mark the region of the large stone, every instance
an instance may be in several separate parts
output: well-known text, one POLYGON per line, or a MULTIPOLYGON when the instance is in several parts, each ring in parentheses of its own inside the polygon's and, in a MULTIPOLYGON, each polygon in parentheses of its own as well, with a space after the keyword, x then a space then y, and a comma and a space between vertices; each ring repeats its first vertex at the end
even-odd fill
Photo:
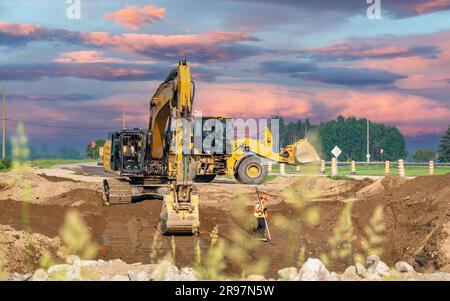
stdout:
POLYGON ((397 272, 403 273, 414 272, 414 268, 410 265, 407 263, 403 261, 399 262, 398 261, 395 265, 397 272))
POLYGON ((278 271, 278 275, 280 275, 280 280, 287 281, 298 281, 299 279, 297 268, 293 267, 288 267, 290 268, 285 268, 278 271))
POLYGON ((116 275, 114 276, 102 276, 100 279, 100 281, 129 281, 130 279, 128 275, 116 275))
POLYGON ((150 278, 147 272, 144 271, 140 272, 128 271, 128 274, 129 280, 134 281, 149 281, 150 279, 150 278))
POLYGON ((341 276, 341 280, 356 280, 360 279, 359 275, 357 274, 357 270, 355 266, 349 266, 344 272, 341 276))
POLYGON ((150 277, 151 280, 162 281, 178 281, 179 279, 179 272, 178 268, 168 261, 164 260, 162 261, 161 261, 153 272, 150 277))
POLYGON ((390 273, 390 268, 384 262, 380 261, 379 261, 369 266, 369 268, 367 270, 368 273, 378 275, 382 277, 388 276, 390 273))
POLYGON ((49 281, 51 280, 48 275, 46 271, 43 269, 37 269, 29 279, 29 281, 49 281))
POLYGON ((71 267, 71 265, 67 264, 59 264, 51 266, 50 266, 47 271, 49 277, 53 280, 68 280, 68 279, 67 275, 69 270, 71 267))
POLYGON ((33 273, 21 274, 17 273, 13 273, 10 278, 11 281, 24 281, 29 280, 33 273))
POLYGON ((360 263, 356 263, 355 268, 356 266, 356 271, 357 275, 361 276, 362 277, 366 277, 367 271, 365 267, 360 263))
POLYGON ((196 281, 199 279, 195 270, 189 267, 182 267, 179 274, 179 280, 182 281, 196 281))
POLYGON ((379 256, 375 255, 371 255, 367 256, 367 258, 366 263, 368 267, 372 266, 380 262, 381 260, 379 256))
POLYGON ((309 258, 303 265, 299 272, 299 280, 304 281, 311 281, 330 280, 331 273, 330 275, 330 273, 322 262, 318 259, 313 258, 309 258))
POLYGON ((265 281, 266 279, 263 275, 253 274, 250 275, 249 274, 245 280, 250 281, 265 281))

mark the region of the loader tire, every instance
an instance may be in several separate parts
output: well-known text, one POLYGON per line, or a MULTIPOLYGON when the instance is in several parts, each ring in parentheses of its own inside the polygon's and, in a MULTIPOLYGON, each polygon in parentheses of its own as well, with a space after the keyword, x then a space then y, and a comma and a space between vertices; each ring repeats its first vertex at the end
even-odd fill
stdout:
POLYGON ((238 167, 237 173, 235 176, 239 183, 245 184, 256 185, 262 184, 265 180, 267 173, 267 166, 263 165, 262 161, 259 157, 255 156, 250 156, 242 160, 238 167))

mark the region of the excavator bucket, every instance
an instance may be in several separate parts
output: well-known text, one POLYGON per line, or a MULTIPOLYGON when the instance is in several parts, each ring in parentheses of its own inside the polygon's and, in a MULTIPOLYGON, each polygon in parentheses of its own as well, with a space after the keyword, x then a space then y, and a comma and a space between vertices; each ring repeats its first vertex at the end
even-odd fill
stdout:
POLYGON ((301 140, 294 144, 295 149, 294 152, 295 165, 301 164, 305 164, 320 161, 320 158, 315 148, 305 139, 301 140))
POLYGON ((192 235, 198 232, 200 223, 199 216, 199 207, 198 209, 199 200, 197 195, 191 195, 191 199, 189 203, 175 203, 173 193, 164 196, 163 202, 163 206, 160 218, 159 230, 164 235, 181 234, 188 235, 192 235))

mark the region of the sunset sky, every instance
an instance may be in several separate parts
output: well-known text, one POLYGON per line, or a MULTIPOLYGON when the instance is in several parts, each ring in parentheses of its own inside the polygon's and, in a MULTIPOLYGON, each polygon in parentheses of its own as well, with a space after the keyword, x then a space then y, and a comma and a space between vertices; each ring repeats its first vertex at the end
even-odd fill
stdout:
MULTIPOLYGON (((39 146, 43 141, 56 146, 67 144, 79 147, 93 138, 105 138, 108 129, 121 127, 121 110, 126 109, 128 127, 145 127, 148 119, 148 102, 155 89, 181 58, 190 61, 197 89, 195 107, 206 115, 218 115, 239 118, 282 116, 290 120, 309 118, 316 123, 343 115, 369 118, 374 121, 396 125, 407 136, 441 135, 450 123, 450 0, 382 0, 381 20, 368 20, 366 0, 160 0, 156 1, 122 0, 81 0, 81 19, 70 20, 66 13, 68 6, 66 0, 14 1, 0 1, 0 81, 8 86, 8 119, 55 126, 50 128, 26 125, 27 132, 33 144, 39 146)), ((14 122, 8 122, 9 132, 13 130, 14 122)))

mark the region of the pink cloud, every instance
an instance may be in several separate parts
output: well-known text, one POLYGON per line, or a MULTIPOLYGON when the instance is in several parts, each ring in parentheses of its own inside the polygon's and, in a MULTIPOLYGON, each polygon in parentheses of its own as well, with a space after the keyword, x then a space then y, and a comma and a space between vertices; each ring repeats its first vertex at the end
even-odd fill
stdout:
POLYGON ((166 9, 157 7, 150 5, 145 6, 134 6, 125 8, 118 11, 107 14, 104 18, 106 20, 113 20, 117 23, 130 29, 136 30, 144 26, 144 25, 151 24, 163 18, 166 13, 166 9))
POLYGON ((104 53, 99 51, 89 50, 87 51, 80 51, 60 53, 58 58, 54 59, 53 62, 62 63, 105 63, 126 64, 153 64, 155 61, 148 60, 130 61, 119 58, 104 57, 104 53))
POLYGON ((421 14, 429 13, 442 10, 444 9, 448 9, 450 6, 450 0, 429 0, 424 2, 415 4, 411 4, 411 7, 416 13, 421 14))
POLYGON ((193 61, 210 62, 220 62, 240 59, 256 55, 260 53, 260 49, 238 42, 250 42, 259 41, 258 39, 247 34, 238 32, 209 32, 198 34, 170 35, 146 34, 133 34, 129 33, 117 35, 105 32, 76 32, 28 24, 10 23, 0 23, 0 43, 11 46, 19 44, 20 45, 33 41, 57 41, 79 45, 118 50, 124 52, 158 58, 167 59, 173 59, 177 60, 181 57, 186 57, 193 61))

